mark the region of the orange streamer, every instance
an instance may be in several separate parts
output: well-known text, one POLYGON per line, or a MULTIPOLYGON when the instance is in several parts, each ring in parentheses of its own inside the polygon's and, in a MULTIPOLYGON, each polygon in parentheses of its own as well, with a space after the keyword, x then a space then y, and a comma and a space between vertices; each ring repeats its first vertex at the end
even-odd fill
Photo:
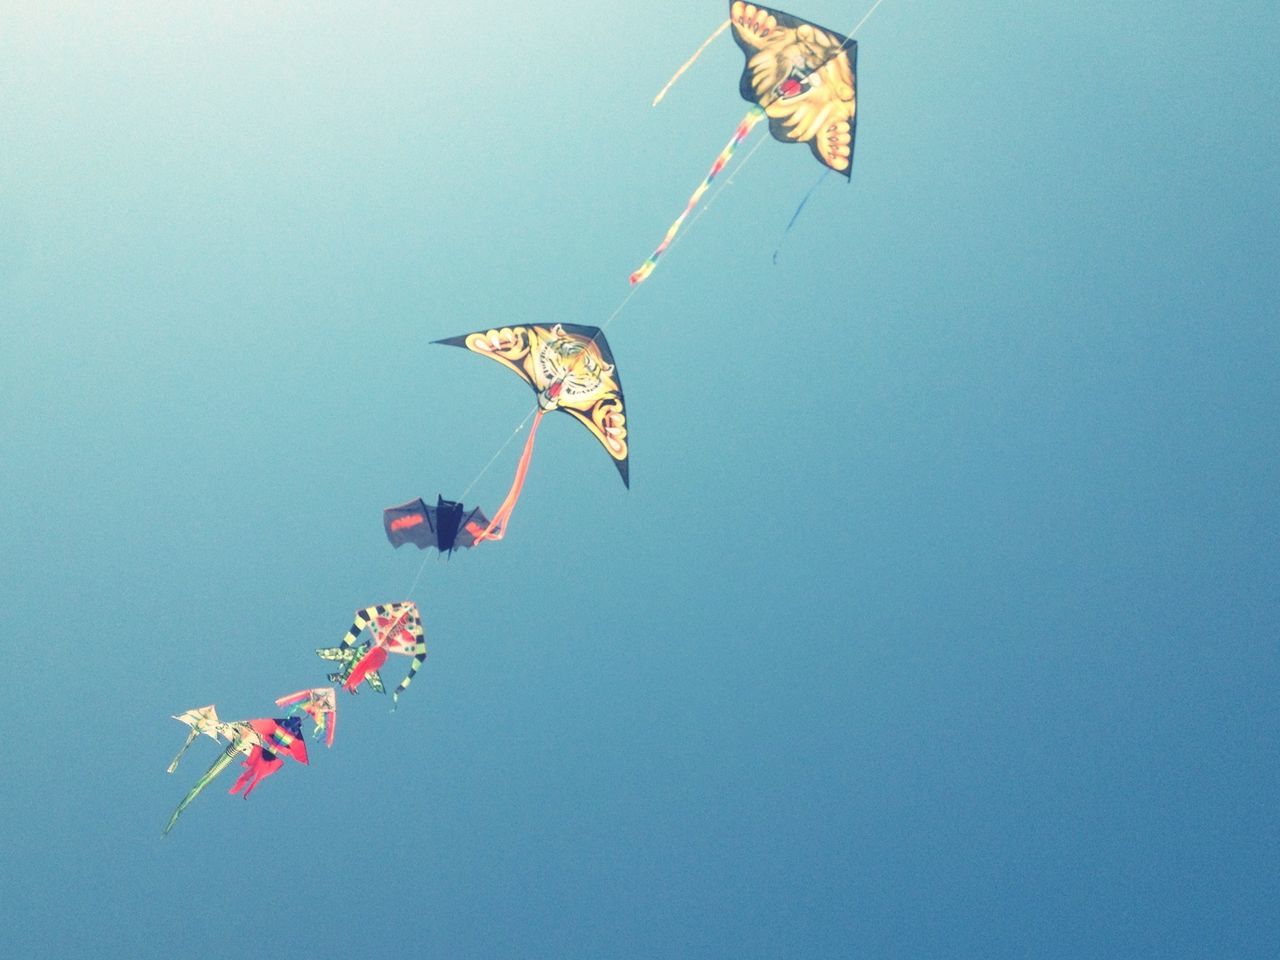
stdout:
POLYGON ((521 493, 531 458, 537 430, 545 411, 539 410, 534 419, 509 492, 488 527, 475 538, 475 546, 487 540, 500 541, 505 536, 505 528, 510 516, 514 509, 521 493))

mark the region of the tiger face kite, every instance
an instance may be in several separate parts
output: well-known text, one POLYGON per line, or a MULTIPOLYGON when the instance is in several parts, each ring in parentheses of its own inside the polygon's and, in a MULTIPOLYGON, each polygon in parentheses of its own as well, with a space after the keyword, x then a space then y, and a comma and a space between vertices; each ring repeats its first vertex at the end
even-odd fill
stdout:
POLYGON ((536 394, 537 409, 510 491, 489 525, 475 538, 475 543, 502 538, 523 486, 539 424, 546 413, 557 409, 574 418, 592 433, 609 454, 625 485, 629 486, 629 450, 627 420, 621 384, 609 345, 600 328, 563 323, 548 325, 527 325, 487 329, 435 342, 460 347, 498 362, 525 381, 536 394))

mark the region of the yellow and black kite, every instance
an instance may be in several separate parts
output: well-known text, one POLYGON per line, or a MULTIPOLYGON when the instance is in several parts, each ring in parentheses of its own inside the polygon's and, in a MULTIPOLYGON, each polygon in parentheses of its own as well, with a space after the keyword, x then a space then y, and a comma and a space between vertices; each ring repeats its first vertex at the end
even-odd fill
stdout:
POLYGON ((538 408, 510 492, 487 528, 475 537, 475 543, 501 539, 520 493, 532 453, 535 434, 544 413, 557 409, 573 417, 593 434, 609 454, 625 484, 629 486, 629 450, 623 392, 612 354, 602 331, 598 327, 559 323, 551 325, 527 325, 487 329, 435 342, 457 346, 499 362, 524 380, 536 392, 538 408))
POLYGON ((856 41, 785 12, 736 0, 730 2, 730 18, 717 29, 654 99, 655 106, 671 86, 715 37, 731 25, 735 40, 747 59, 739 84, 740 94, 752 107, 656 250, 630 277, 632 286, 647 279, 694 207, 755 125, 767 117, 773 138, 785 143, 807 143, 814 157, 827 168, 850 178, 856 123, 856 41))

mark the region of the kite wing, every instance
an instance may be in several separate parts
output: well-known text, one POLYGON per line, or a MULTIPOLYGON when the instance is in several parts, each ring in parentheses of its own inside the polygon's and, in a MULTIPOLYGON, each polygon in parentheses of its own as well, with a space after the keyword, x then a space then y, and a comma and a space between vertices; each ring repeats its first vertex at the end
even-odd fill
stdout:
POLYGON ((740 83, 741 97, 763 108, 769 119, 771 133, 777 140, 788 143, 808 142, 816 159, 831 169, 850 177, 856 122, 856 41, 781 11, 733 0, 729 9, 734 38, 747 59, 740 83))
POLYGON ((185 743, 175 756, 166 771, 171 774, 176 770, 180 760, 196 738, 203 733, 216 741, 219 735, 219 729, 221 725, 216 713, 215 706, 211 704, 207 707, 191 709, 179 715, 174 715, 173 718, 188 725, 190 729, 189 734, 185 743))
POLYGON ((477 536, 485 529, 489 521, 478 507, 468 511, 462 503, 448 500, 438 496, 437 505, 431 508, 421 499, 384 510, 384 528, 389 542, 396 548, 409 542, 421 549, 435 546, 441 553, 450 553, 457 548, 469 548, 475 545, 477 536))
POLYGON ((611 457, 625 484, 629 486, 629 451, 623 393, 611 351, 602 331, 598 327, 570 324, 505 327, 479 331, 435 342, 461 347, 501 363, 530 385, 537 395, 541 410, 560 409, 577 419, 599 440, 611 457))

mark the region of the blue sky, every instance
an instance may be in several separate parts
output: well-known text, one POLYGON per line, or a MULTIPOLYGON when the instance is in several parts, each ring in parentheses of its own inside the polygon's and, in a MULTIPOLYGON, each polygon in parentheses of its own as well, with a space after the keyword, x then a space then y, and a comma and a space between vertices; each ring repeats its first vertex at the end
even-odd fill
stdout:
MULTIPOLYGON (((0 5, 0 552, 10 629, 2 720, 1 945, 25 957, 321 956, 360 957, 1269 957, 1277 940, 1277 453, 1280 161, 1274 62, 1280 17, 1270 3, 883 4, 859 34, 860 116, 853 182, 824 181, 773 266, 771 250, 818 169, 804 148, 748 142, 697 221, 608 329, 630 406, 631 491, 588 435, 565 418, 548 419, 507 540, 426 568, 418 587, 431 658, 394 716, 373 696, 343 700, 336 745, 241 801, 211 787, 163 842, 164 819, 213 754, 208 742, 165 776, 184 731, 169 715, 214 701, 224 717, 261 716, 276 697, 323 679, 313 648, 338 642, 356 607, 404 597, 421 559, 382 539, 383 506, 465 489, 528 411, 528 389, 489 362, 429 342, 492 324, 603 321, 742 116, 739 50, 721 37, 656 110, 649 99, 725 14, 721 3, 472 3, 0 5)), ((491 510, 507 491, 516 445, 476 482, 472 496, 491 510)), ((789 10, 844 32, 866 9, 817 0, 789 10)))

